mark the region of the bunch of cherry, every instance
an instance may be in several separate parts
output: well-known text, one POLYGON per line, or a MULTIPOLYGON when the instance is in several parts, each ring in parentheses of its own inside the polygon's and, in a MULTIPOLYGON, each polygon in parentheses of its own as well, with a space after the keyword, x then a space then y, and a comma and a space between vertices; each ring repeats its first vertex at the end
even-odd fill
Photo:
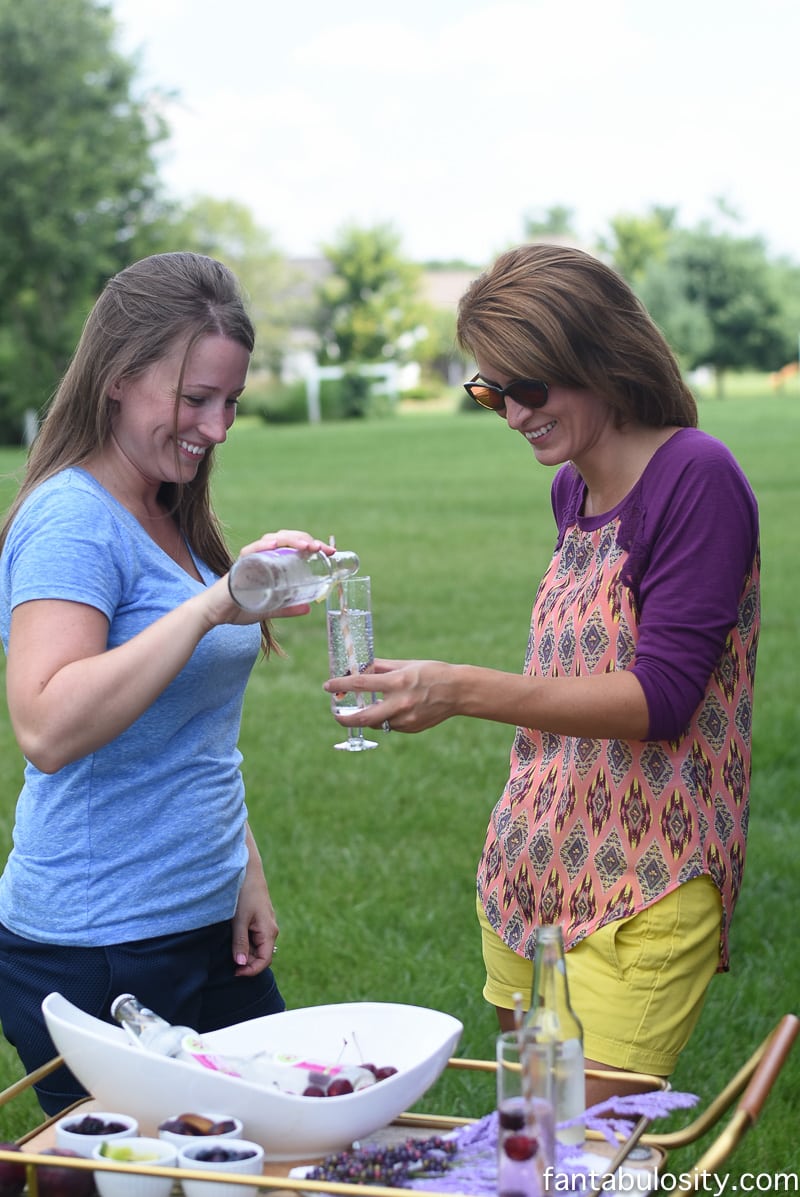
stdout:
MULTIPOLYGON (((311 1097, 330 1097, 352 1093, 354 1088, 350 1080, 345 1077, 331 1076, 325 1073, 309 1073, 309 1083, 303 1091, 302 1096, 311 1097)), ((392 1066, 385 1066, 377 1067, 371 1063, 366 1063, 359 1066, 372 1072, 377 1082, 396 1074, 398 1070, 392 1066)))
POLYGON ((501 1134, 502 1148, 508 1158, 516 1162, 523 1162, 533 1157, 538 1150, 539 1146, 538 1139, 526 1131, 524 1115, 521 1110, 501 1108, 498 1115, 501 1134), (512 1132, 507 1135, 503 1132, 512 1132))

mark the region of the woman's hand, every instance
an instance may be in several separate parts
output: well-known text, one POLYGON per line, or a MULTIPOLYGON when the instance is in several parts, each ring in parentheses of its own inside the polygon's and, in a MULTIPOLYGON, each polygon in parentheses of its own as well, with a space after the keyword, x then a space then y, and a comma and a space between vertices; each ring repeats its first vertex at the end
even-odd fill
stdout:
POLYGON ((349 715, 336 717, 343 726, 380 728, 386 722, 392 731, 419 732, 459 715, 547 731, 562 735, 595 738, 643 739, 648 735, 649 713, 645 694, 635 675, 629 670, 578 677, 541 678, 470 665, 408 660, 376 660, 371 672, 327 680, 323 688, 327 691, 383 692, 382 699, 349 715))
POLYGON ((383 699, 337 720, 344 726, 379 728, 387 721, 393 731, 416 732, 426 730, 459 713, 457 680, 460 667, 437 661, 376 659, 371 670, 362 674, 331 679, 323 687, 328 692, 382 692, 383 699))
POLYGON ((246 830, 248 853, 248 862, 232 925, 232 950, 237 976, 254 976, 266 969, 271 963, 279 930, 270 897, 261 859, 249 826, 246 830))
MULTIPOLYGON (((232 599, 228 586, 228 575, 207 590, 200 600, 204 599, 210 626, 222 623, 230 623, 240 625, 258 623, 264 618, 264 614, 244 610, 232 599)), ((283 529, 277 532, 266 533, 256 541, 246 545, 241 550, 240 557, 259 552, 265 552, 280 548, 290 548, 307 553, 322 552, 327 555, 333 555, 335 548, 303 531, 283 529)), ((285 607, 269 613, 269 619, 293 617, 309 613, 310 608, 308 602, 285 607)))

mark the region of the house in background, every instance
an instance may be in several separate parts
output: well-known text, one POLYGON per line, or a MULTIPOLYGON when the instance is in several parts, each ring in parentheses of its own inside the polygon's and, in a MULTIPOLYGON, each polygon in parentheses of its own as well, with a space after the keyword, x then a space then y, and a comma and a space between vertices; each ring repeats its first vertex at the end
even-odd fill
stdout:
MULTIPOLYGON (((460 298, 479 270, 455 269, 424 269, 421 280, 421 299, 436 309, 455 313, 460 298)), ((290 335, 290 343, 283 361, 282 378, 286 383, 319 377, 320 368, 316 359, 317 338, 313 328, 301 323, 293 326, 290 335)), ((315 290, 330 271, 330 264, 325 257, 313 258, 290 258, 287 263, 290 280, 290 285, 286 295, 287 303, 301 311, 308 311, 312 305, 315 290)), ((411 362, 391 371, 391 387, 406 390, 418 386, 420 379, 420 368, 417 363, 411 362)), ((458 374, 456 381, 460 381, 461 369, 457 363, 454 368, 458 374)))

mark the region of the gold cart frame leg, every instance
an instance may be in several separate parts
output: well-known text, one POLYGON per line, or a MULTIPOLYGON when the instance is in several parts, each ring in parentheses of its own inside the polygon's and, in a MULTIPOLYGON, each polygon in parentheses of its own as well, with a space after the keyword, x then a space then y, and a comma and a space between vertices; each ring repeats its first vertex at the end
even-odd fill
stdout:
POLYGON ((31 1087, 41 1079, 48 1075, 64 1064, 63 1058, 59 1055, 25 1076, 0 1093, 0 1107, 26 1089, 31 1087))

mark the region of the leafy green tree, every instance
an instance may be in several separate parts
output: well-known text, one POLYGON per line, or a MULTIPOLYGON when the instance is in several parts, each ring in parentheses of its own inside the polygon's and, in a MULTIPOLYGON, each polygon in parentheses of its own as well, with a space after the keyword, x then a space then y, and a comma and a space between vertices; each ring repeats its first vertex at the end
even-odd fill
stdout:
POLYGON ((551 237, 575 238, 574 223, 574 209, 562 205, 553 205, 539 212, 533 211, 526 214, 524 218, 524 236, 527 241, 534 241, 551 237))
POLYGON ((653 207, 643 216, 619 213, 610 222, 610 234, 598 240, 598 249, 616 270, 634 287, 641 282, 650 263, 665 261, 670 236, 675 225, 677 212, 675 208, 653 207))
POLYGON ((761 239, 715 232, 706 221, 694 229, 675 232, 670 238, 665 260, 645 274, 639 293, 687 366, 710 365, 716 374, 718 395, 723 393, 725 372, 740 369, 773 370, 790 358, 792 350, 788 342, 786 313, 779 285, 780 276, 761 239), (666 270, 672 275, 667 284, 662 271, 666 270))
POLYGON ((414 348, 414 357, 425 370, 451 384, 455 378, 462 379, 465 366, 470 359, 459 347, 456 340, 456 311, 448 308, 437 308, 430 305, 422 314, 422 327, 424 331, 414 348))
POLYGON ((253 367, 278 376, 287 347, 291 327, 301 321, 305 315, 302 303, 296 296, 299 281, 285 257, 275 247, 269 233, 257 224, 250 210, 240 202, 200 196, 176 213, 169 231, 171 246, 206 254, 218 258, 231 268, 242 283, 257 333, 253 367))
POLYGON ((783 329, 786 349, 783 361, 776 364, 778 368, 793 362, 797 362, 800 355, 800 265, 785 258, 780 258, 774 265, 776 287, 782 297, 783 329))
POLYGON ((403 360, 407 352, 403 347, 404 336, 414 331, 421 323, 419 292, 421 268, 404 258, 400 251, 400 237, 389 225, 381 224, 371 228, 345 227, 334 242, 322 248, 331 270, 317 288, 313 325, 319 337, 318 359, 321 364, 373 363, 389 360, 403 360))
POLYGON ((87 312, 106 277, 150 249, 149 233, 159 216, 153 147, 167 132, 146 99, 135 99, 132 93, 135 66, 114 50, 115 26, 108 7, 89 0, 0 0, 0 249, 0 440, 19 439, 23 410, 43 406, 65 366, 87 312))

